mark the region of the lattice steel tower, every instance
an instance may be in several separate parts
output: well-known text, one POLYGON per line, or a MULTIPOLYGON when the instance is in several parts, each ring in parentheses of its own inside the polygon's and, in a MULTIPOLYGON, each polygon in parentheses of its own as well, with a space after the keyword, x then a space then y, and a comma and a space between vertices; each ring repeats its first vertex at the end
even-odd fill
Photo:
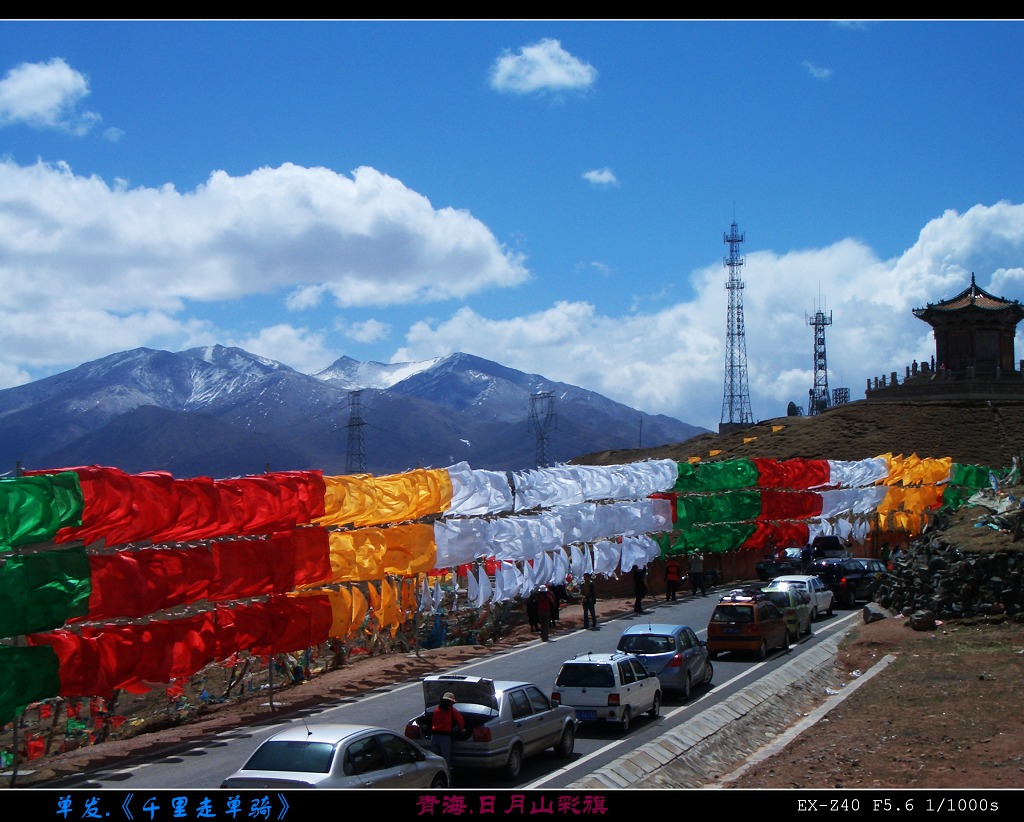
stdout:
POLYGON ((745 260, 738 250, 746 235, 738 232, 737 223, 733 220, 729 234, 722 236, 731 251, 723 261, 730 271, 726 286, 728 293, 728 318, 725 372, 725 386, 720 431, 732 426, 749 425, 753 423, 749 394, 743 304, 742 296, 744 284, 740 276, 740 270, 745 260))
POLYGON ((528 429, 536 434, 536 468, 551 466, 548 452, 548 432, 556 426, 556 418, 554 410, 554 397, 552 392, 542 392, 530 396, 530 412, 528 424, 528 429))
POLYGON ((816 415, 828 409, 831 405, 828 381, 825 334, 825 328, 833 323, 831 312, 826 316, 823 311, 818 309, 813 317, 807 318, 807 323, 814 327, 814 387, 809 390, 808 415, 816 415))
POLYGON ((365 445, 363 433, 364 421, 361 414, 361 390, 350 391, 350 417, 347 425, 348 431, 346 462, 346 474, 352 474, 365 473, 365 445))

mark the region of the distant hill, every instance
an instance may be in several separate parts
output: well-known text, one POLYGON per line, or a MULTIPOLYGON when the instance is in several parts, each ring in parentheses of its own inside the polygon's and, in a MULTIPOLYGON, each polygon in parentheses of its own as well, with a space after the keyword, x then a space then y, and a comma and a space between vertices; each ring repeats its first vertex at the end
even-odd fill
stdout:
POLYGON ((328 474, 347 473, 350 453, 364 455, 363 471, 375 474, 397 473, 419 467, 442 467, 464 460, 476 469, 519 470, 537 465, 537 438, 530 428, 531 395, 551 393, 554 413, 546 428, 548 461, 564 463, 579 453, 647 444, 677 443, 707 430, 664 416, 646 414, 584 389, 462 353, 417 363, 363 363, 344 357, 312 376, 237 348, 211 346, 174 353, 143 348, 111 355, 46 379, 0 391, 0 474, 15 467, 41 469, 100 463, 129 471, 166 470, 178 477, 247 475, 269 470, 321 470, 328 474), (359 416, 353 417, 353 391, 359 391, 359 416))
POLYGON ((603 450, 576 457, 572 462, 583 464, 614 464, 650 458, 684 461, 690 457, 709 459, 755 458, 859 460, 886 454, 935 458, 951 457, 954 462, 998 468, 1009 467, 1024 447, 1024 401, 887 401, 871 399, 842 404, 815 416, 794 416, 766 420, 741 431, 725 435, 706 432, 688 440, 645 449, 603 450))

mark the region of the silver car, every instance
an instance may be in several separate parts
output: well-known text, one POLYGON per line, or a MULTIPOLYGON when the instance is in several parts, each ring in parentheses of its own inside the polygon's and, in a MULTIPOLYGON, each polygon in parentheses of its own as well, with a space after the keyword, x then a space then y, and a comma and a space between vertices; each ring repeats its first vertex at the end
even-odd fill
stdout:
POLYGON ((811 599, 811 621, 817 621, 822 615, 832 616, 834 611, 834 593, 820 577, 813 575, 783 575, 775 578, 764 590, 775 589, 783 587, 793 587, 807 593, 811 599))
POLYGON ((501 769, 508 779, 518 778, 524 758, 551 748, 559 758, 570 758, 574 750, 577 722, 575 711, 570 707, 553 704, 538 686, 527 682, 497 680, 450 674, 428 676, 423 679, 424 712, 408 721, 404 736, 426 747, 430 744, 432 714, 444 693, 451 692, 456 696, 455 706, 466 722, 465 732, 452 737, 452 764, 456 767, 501 769))
POLYGON ((300 724, 279 732, 262 743, 240 769, 226 778, 219 787, 235 789, 354 788, 447 788, 450 783, 448 766, 443 758, 420 748, 392 730, 373 726, 346 724, 300 724))

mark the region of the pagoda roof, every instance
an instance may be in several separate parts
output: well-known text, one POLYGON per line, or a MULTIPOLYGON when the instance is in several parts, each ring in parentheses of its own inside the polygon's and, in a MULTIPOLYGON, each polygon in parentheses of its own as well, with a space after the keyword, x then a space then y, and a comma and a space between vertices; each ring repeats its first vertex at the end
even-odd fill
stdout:
POLYGON ((976 284, 975 276, 972 272, 970 285, 957 295, 939 302, 927 304, 926 308, 913 310, 914 315, 923 319, 938 313, 947 313, 958 312, 972 308, 988 311, 1001 311, 1010 310, 1019 316, 1024 317, 1024 307, 1016 300, 1007 300, 989 293, 976 284))

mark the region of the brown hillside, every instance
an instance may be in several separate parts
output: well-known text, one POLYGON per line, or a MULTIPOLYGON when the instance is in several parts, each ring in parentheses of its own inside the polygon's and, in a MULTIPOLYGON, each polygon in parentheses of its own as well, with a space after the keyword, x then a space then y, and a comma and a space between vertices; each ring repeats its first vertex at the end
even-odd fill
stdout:
POLYGON ((1024 402, 996 401, 899 401, 862 400, 839 406, 815 417, 783 417, 762 421, 738 433, 701 435, 681 443, 642 449, 597 452, 574 459, 573 463, 605 465, 626 463, 646 459, 669 459, 684 461, 691 457, 718 459, 752 458, 860 460, 888 453, 931 458, 951 457, 955 463, 1001 468, 1009 466, 1024 444, 1024 402), (718 449, 722 452, 712 457, 709 452, 718 449))

